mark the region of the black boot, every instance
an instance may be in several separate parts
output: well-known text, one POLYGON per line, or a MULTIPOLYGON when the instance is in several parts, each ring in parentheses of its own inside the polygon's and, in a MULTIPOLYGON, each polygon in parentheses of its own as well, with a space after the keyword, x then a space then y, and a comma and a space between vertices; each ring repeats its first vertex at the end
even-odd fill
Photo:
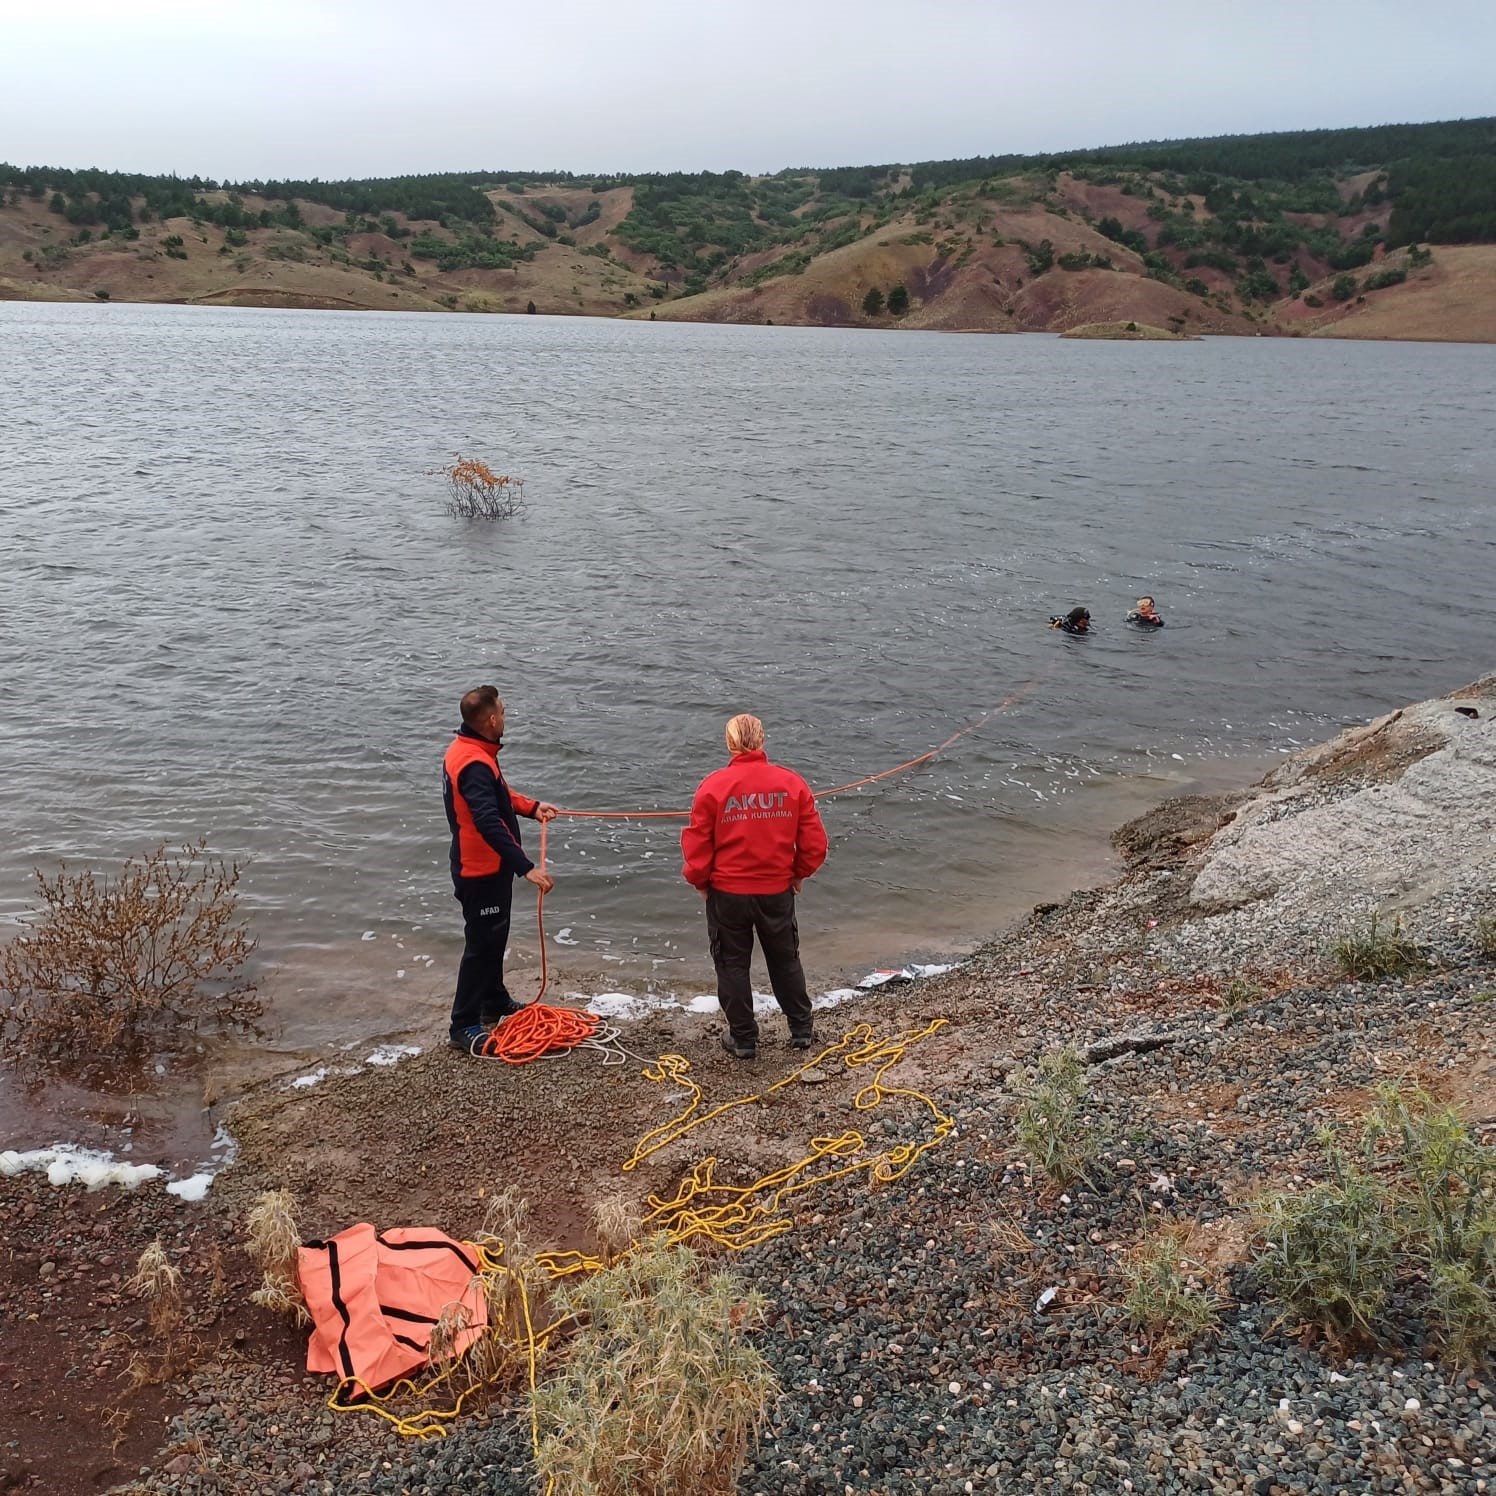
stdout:
POLYGON ((730 1031, 724 1031, 721 1037, 721 1045, 727 1053, 738 1059, 751 1061, 756 1059, 756 1042, 740 1043, 734 1039, 730 1031))

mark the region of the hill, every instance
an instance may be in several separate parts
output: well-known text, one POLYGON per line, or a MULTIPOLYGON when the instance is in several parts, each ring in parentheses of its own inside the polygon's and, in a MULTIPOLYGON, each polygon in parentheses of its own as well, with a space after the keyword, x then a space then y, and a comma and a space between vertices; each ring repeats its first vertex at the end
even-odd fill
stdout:
POLYGON ((1065 331, 1090 324, 1136 322, 1184 334, 1215 333, 1496 340, 1496 119, 1141 143, 1041 157, 1004 157, 816 170, 584 177, 563 173, 472 173, 336 182, 241 182, 0 165, 0 297, 192 302, 212 304, 548 313, 974 331, 1065 331))

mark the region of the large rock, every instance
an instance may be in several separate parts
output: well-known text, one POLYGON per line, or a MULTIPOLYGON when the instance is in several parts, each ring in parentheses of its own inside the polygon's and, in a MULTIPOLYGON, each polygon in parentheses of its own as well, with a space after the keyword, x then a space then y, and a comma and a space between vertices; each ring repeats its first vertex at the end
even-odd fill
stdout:
POLYGON ((1491 887, 1496 875, 1496 679, 1494 675, 1457 694, 1404 709, 1298 755, 1273 772, 1208 845, 1191 889, 1190 902, 1199 908, 1222 911, 1270 900, 1330 913, 1348 907, 1411 911, 1454 888, 1491 887))

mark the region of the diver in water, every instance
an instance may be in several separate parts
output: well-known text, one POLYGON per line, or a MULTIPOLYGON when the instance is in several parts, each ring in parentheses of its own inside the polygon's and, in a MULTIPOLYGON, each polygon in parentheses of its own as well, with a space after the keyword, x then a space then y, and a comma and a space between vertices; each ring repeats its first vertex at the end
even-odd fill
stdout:
POLYGON ((1051 627, 1073 635, 1089 634, 1090 624, 1089 610, 1084 607, 1074 607, 1067 615, 1051 617, 1049 621, 1051 627))
POLYGON ((1138 599, 1135 608, 1126 615, 1126 622, 1142 628, 1155 628, 1164 626, 1164 620, 1156 611, 1154 599, 1150 596, 1145 596, 1138 599))

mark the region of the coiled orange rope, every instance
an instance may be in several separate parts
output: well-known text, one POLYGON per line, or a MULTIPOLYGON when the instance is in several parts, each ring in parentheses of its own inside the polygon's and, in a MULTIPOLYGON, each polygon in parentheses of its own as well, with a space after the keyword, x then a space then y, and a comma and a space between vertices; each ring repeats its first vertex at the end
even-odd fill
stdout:
POLYGON ((549 1054, 566 1052, 596 1037, 602 1026, 601 1018, 585 1011, 543 1004, 537 1000, 496 1024, 479 1046, 479 1053, 486 1057, 497 1058, 511 1064, 523 1064, 549 1054))

